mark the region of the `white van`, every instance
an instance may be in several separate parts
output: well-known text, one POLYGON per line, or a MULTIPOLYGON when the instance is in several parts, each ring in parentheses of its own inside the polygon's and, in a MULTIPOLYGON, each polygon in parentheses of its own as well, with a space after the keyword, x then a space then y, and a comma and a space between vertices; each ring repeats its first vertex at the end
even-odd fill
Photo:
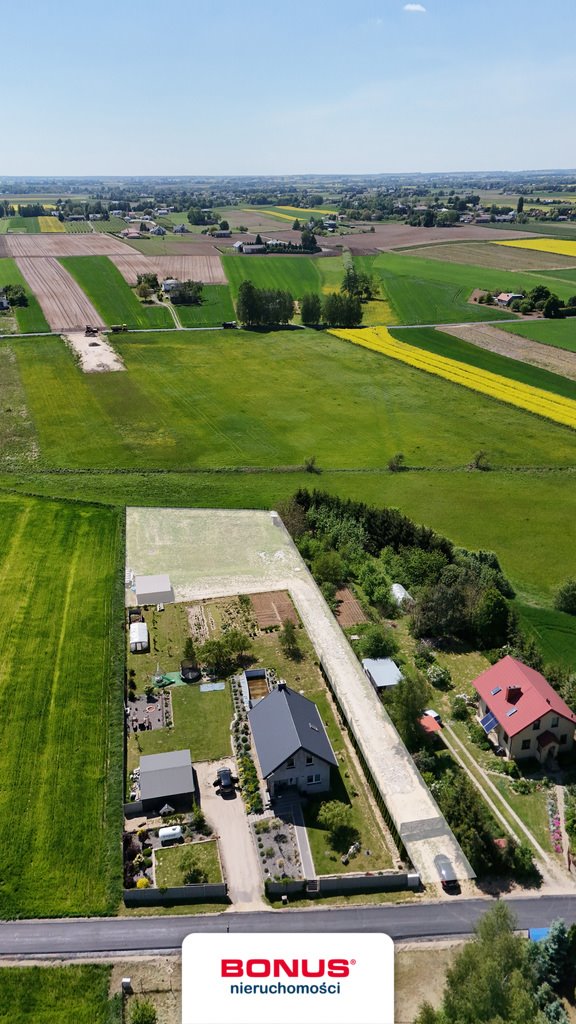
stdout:
POLYGON ((174 842, 182 839, 182 827, 179 825, 173 825, 159 828, 158 836, 161 844, 163 845, 169 842, 174 842))

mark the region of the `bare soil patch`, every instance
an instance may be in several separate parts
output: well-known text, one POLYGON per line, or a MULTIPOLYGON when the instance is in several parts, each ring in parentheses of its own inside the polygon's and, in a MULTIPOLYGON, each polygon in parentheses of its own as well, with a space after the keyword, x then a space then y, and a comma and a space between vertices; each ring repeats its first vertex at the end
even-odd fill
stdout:
POLYGON ((123 254, 129 251, 124 243, 114 236, 93 233, 85 235, 80 234, 74 235, 56 233, 40 235, 12 235, 0 236, 6 244, 6 256, 33 258, 33 257, 56 257, 123 254))
POLYGON ((15 262, 38 300, 44 314, 53 330, 63 330, 83 328, 87 324, 104 327, 104 322, 88 298, 77 283, 55 258, 17 258, 15 262))
POLYGON ((427 1001, 436 1009, 440 1006, 448 970, 462 946, 461 942, 436 942, 432 943, 415 943, 405 946, 397 945, 395 952, 395 1020, 404 1024, 410 1024, 414 1021, 423 1002, 427 1001))
POLYGON ((164 256, 149 256, 134 253, 130 255, 115 255, 111 258, 129 284, 134 286, 137 282, 137 274, 156 273, 160 281, 169 277, 173 277, 179 280, 190 280, 201 281, 206 284, 227 284, 226 279, 218 253, 189 255, 183 254, 164 256))
POLYGON ((479 242, 457 242, 452 244, 429 245, 409 250, 411 255, 448 262, 489 267, 513 272, 518 271, 569 269, 576 267, 576 260, 570 257, 542 251, 518 249, 479 242))
POLYGON ((181 957, 164 957, 129 959, 115 963, 112 970, 109 991, 111 997, 121 990, 122 977, 131 977, 133 994, 126 998, 126 1020, 130 1019, 131 1008, 137 999, 146 999, 153 1004, 157 1013, 158 1024, 181 1024, 181 1004, 182 972, 181 957))
POLYGON ((282 626, 285 621, 290 621, 297 625, 298 617, 292 601, 286 592, 265 593, 251 594, 251 600, 259 629, 282 626))
POLYGON ((87 373, 94 373, 122 371, 126 369, 120 357, 108 342, 105 335, 100 334, 96 337, 86 337, 83 332, 67 332, 62 335, 79 359, 81 369, 87 373))
POLYGON ((450 327, 442 327, 441 332, 461 339, 477 346, 576 380, 576 353, 560 349, 509 333, 488 324, 475 324, 450 327))
POLYGON ((452 228, 420 228, 395 223, 391 224, 374 225, 374 232, 370 231, 368 226, 360 227, 359 231, 343 236, 331 236, 321 239, 322 246, 331 247, 344 243, 353 254, 371 254, 383 250, 430 245, 440 242, 475 241, 493 242, 535 236, 529 232, 523 233, 516 231, 496 230, 473 225, 462 225, 452 228))
POLYGON ((338 603, 336 614, 339 624, 343 627, 348 627, 369 621, 358 600, 347 587, 336 592, 336 599, 338 603))

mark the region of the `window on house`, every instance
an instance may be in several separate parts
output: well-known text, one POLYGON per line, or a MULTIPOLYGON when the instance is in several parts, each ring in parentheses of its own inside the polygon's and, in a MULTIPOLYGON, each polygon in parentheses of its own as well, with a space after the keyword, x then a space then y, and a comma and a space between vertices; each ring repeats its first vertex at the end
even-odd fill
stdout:
POLYGON ((551 728, 558 727, 559 721, 559 717, 557 716, 553 718, 551 722, 551 728))
POLYGON ((306 755, 306 766, 310 766, 314 764, 314 758, 310 755, 306 755))
POLYGON ((288 768, 294 768, 295 766, 295 761, 293 757, 290 757, 285 763, 285 767, 288 768))
POLYGON ((505 732, 503 732, 502 737, 502 743, 507 744, 508 744, 509 738, 507 733, 505 732))
POLYGON ((321 777, 319 773, 307 776, 307 784, 310 785, 319 784, 321 780, 321 777))
POLYGON ((561 744, 565 744, 567 741, 567 734, 563 734, 560 736, 559 743, 561 744))
POLYGON ((522 750, 529 750, 531 746, 531 739, 527 739, 522 741, 522 750))
POLYGON ((536 730, 540 728, 540 719, 537 719, 533 724, 533 730, 536 730))

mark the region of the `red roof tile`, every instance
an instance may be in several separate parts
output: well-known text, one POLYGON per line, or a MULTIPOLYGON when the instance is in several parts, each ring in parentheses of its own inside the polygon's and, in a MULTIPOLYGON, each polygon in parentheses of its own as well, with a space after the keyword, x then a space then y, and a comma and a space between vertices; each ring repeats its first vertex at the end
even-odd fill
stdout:
POLYGON ((475 679, 473 684, 482 699, 509 736, 516 735, 551 711, 576 725, 576 716, 541 674, 511 656, 507 655, 475 679))
POLYGON ((431 734, 441 731, 441 726, 435 719, 428 715, 424 715, 419 719, 419 723, 421 727, 426 733, 431 734))

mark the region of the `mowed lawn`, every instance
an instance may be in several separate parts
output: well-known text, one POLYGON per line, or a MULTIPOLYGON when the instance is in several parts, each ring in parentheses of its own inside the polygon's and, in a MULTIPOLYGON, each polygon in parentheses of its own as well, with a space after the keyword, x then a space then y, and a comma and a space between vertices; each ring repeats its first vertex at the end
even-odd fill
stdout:
POLYGON ((545 663, 562 665, 567 668, 573 669, 576 662, 576 617, 553 609, 541 608, 516 602, 515 606, 520 616, 521 623, 526 632, 531 632, 535 635, 544 658, 545 663))
POLYGON ((123 696, 122 689, 122 593, 117 589, 123 561, 123 516, 116 510, 1 496, 0 501, 0 630, 2 654, 0 661, 0 765, 1 769, 0 918, 39 917, 111 913, 118 904, 121 870, 118 836, 121 825, 123 696))
POLYGON ((574 293, 574 284, 562 277, 562 271, 554 275, 541 272, 511 273, 489 267, 444 262, 411 256, 408 250, 402 253, 383 253, 377 256, 356 257, 354 262, 357 267, 375 275, 381 281, 384 293, 397 315, 399 324, 429 324, 495 320, 512 317, 510 312, 469 302, 469 297, 475 289, 507 291, 528 291, 538 284, 546 284, 563 299, 574 293))
POLYGON ((1 258, 0 263, 0 290, 7 285, 19 285, 23 287, 28 299, 28 306, 13 306, 11 311, 15 317, 20 333, 50 332, 51 329, 46 320, 38 302, 26 281, 20 272, 14 260, 10 258, 1 258))
POLYGON ((39 233, 40 229, 38 217, 32 217, 14 216, 9 219, 9 224, 8 231, 12 233, 39 233))
POLYGON ((230 727, 233 713, 230 686, 227 682, 224 690, 202 692, 198 684, 176 685, 171 688, 172 704, 174 720, 172 728, 138 732, 139 750, 133 733, 129 735, 128 758, 128 770, 132 770, 139 762, 140 754, 153 754, 179 749, 190 749, 193 762, 217 759, 231 754, 230 727))
POLYGON ((543 320, 527 321, 517 324, 503 325, 504 329, 514 334, 539 342, 543 344, 576 352, 576 318, 568 318, 561 320, 543 320))
POLYGON ((0 968, 0 1021, 9 1024, 122 1024, 121 1003, 118 996, 112 1002, 109 997, 111 966, 99 964, 38 967, 0 968))
POLYGON ((130 328, 150 328, 173 327, 173 321, 169 311, 161 306, 146 306, 141 303, 116 266, 105 256, 83 256, 64 258, 60 261, 77 282, 92 302, 107 324, 124 323, 130 328))
POLYGON ((410 466, 457 468, 468 464, 477 449, 487 449, 493 466, 572 466, 574 461, 574 435, 567 429, 321 332, 289 331, 263 334, 240 331, 151 333, 113 338, 128 370, 120 374, 82 374, 65 344, 58 339, 11 340, 29 412, 35 424, 42 468, 204 469, 229 467, 296 468, 314 454, 321 468, 385 468, 392 455, 401 450, 410 466))
POLYGON ((230 255, 226 254, 222 258, 224 269, 231 286, 234 297, 237 297, 239 285, 245 280, 251 280, 256 287, 266 289, 280 289, 289 291, 295 299, 301 299, 305 293, 320 293, 338 288, 343 276, 343 265, 341 257, 316 258, 303 255, 297 256, 243 256, 238 254, 230 255))
POLYGON ((225 285, 205 285, 202 292, 203 300, 200 305, 174 305, 173 307, 179 320, 184 327, 220 326, 222 322, 235 320, 236 316, 230 293, 229 287, 225 285))

